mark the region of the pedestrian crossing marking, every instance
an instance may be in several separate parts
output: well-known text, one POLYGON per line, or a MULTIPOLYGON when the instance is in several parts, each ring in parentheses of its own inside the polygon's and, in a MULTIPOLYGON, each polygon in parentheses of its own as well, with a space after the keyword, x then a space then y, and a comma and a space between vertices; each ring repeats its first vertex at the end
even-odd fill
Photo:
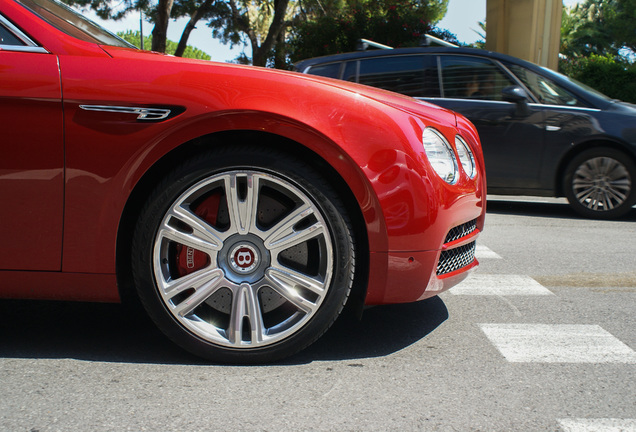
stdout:
POLYGON ((487 247, 479 244, 476 245, 475 255, 477 259, 502 259, 502 257, 487 247))
POLYGON ((494 295, 501 296, 531 296, 554 295, 551 291, 544 287, 529 276, 519 275, 473 274, 464 281, 451 289, 449 292, 455 295, 479 295, 490 296, 494 295))
POLYGON ((636 352, 609 333, 597 325, 560 325, 538 324, 480 324, 481 329, 500 352, 509 362, 577 363, 636 363, 636 352))
POLYGON ((558 421, 563 432, 636 432, 636 419, 600 418, 602 419, 559 419, 558 421))

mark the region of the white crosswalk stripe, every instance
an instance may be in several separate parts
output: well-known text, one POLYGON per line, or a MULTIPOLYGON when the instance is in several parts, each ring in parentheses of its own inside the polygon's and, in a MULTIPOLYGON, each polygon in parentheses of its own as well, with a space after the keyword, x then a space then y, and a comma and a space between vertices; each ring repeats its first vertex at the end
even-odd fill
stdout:
POLYGON ((559 325, 537 324, 480 324, 481 329, 500 352, 509 362, 577 363, 636 363, 636 352, 609 333, 597 325, 559 325))
POLYGON ((477 259, 502 259, 502 257, 487 247, 482 245, 477 244, 475 252, 475 255, 477 259))
MULTIPOLYGON (((584 364, 636 364, 636 352, 630 347, 598 325, 557 324, 535 323, 485 323, 477 324, 488 340, 509 363, 543 363, 548 364, 561 363, 584 364)), ((455 296, 498 296, 508 302, 516 301, 505 296, 536 296, 536 301, 540 302, 541 296, 555 296, 555 294, 532 278, 524 275, 486 274, 474 273, 463 282, 448 291, 455 296)), ((606 418, 564 418, 556 420, 562 432, 636 432, 636 419, 606 418)), ((476 256, 479 260, 502 259, 502 257, 485 246, 477 245, 476 256)))
POLYGON ((625 419, 603 418, 601 419, 559 419, 559 425, 564 432, 636 432, 636 419, 625 419))
POLYGON ((544 287, 529 276, 517 275, 472 274, 464 281, 450 290, 450 293, 456 295, 480 295, 487 296, 491 295, 508 296, 519 296, 554 295, 551 291, 544 287))

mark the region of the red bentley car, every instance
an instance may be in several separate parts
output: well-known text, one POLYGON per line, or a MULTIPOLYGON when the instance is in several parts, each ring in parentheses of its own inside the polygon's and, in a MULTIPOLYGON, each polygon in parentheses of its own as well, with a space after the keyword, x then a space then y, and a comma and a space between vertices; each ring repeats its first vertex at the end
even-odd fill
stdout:
POLYGON ((244 363, 271 361, 293 354, 321 336, 349 302, 352 307, 414 301, 433 296, 461 281, 475 265, 475 242, 484 224, 486 190, 481 147, 475 129, 464 117, 447 110, 392 93, 335 80, 273 70, 182 59, 139 50, 54 0, 2 0, 0 7, 0 205, 0 297, 9 298, 117 302, 134 293, 160 329, 182 348, 214 361, 244 363))

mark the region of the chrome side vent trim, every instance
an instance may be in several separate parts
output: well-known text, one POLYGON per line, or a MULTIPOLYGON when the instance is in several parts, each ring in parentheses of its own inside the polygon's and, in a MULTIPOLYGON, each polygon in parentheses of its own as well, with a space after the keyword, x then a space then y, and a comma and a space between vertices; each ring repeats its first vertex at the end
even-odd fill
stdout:
POLYGON ((171 114, 171 110, 166 108, 154 108, 132 107, 115 106, 95 105, 80 105, 81 109, 88 111, 111 112, 137 115, 137 120, 144 121, 158 121, 166 119, 171 114))

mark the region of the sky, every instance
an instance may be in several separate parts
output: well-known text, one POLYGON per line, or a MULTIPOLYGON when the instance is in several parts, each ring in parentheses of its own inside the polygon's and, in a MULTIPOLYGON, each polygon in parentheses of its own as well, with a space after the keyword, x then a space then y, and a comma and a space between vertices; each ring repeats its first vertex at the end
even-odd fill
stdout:
MULTIPOLYGON (((486 0, 449 0, 447 15, 437 24, 439 28, 447 30, 456 35, 459 41, 466 43, 471 43, 481 39, 475 31, 482 31, 477 23, 486 21, 486 0)), ((227 45, 222 44, 219 40, 212 38, 210 29, 204 24, 199 24, 191 34, 187 43, 209 54, 214 61, 230 61, 234 59, 244 50, 247 56, 251 58, 251 48, 236 47, 232 49, 227 45)), ((102 21, 91 13, 85 13, 91 19, 99 23, 111 31, 116 32, 128 30, 139 30, 140 26, 139 14, 132 14, 122 21, 102 21)), ((168 38, 177 43, 188 20, 182 19, 175 21, 171 21, 168 30, 168 38)), ((147 22, 143 22, 143 35, 148 35, 152 30, 152 25, 147 22)), ((582 0, 564 0, 565 6, 570 6, 582 0)))

